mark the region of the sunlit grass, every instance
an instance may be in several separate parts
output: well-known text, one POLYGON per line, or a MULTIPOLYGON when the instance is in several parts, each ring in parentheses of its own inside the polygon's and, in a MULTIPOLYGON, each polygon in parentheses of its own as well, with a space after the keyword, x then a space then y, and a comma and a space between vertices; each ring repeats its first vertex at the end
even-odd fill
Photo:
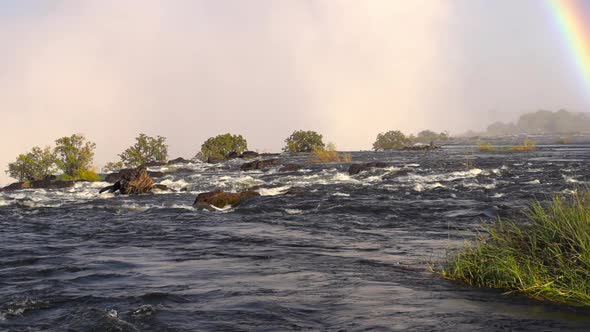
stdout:
POLYGON ((512 146, 495 146, 489 143, 478 143, 478 150, 481 152, 490 152, 503 151, 524 152, 528 152, 535 151, 537 147, 536 142, 530 139, 525 139, 522 145, 512 146))
POLYGON ((477 145, 480 152, 492 152, 497 150, 497 147, 494 146, 488 143, 481 143, 477 145))
POLYGON ((511 147, 511 151, 523 152, 527 152, 536 150, 536 142, 530 139, 525 139, 522 145, 511 147))
POLYGON ((83 170, 78 172, 77 176, 72 176, 64 174, 60 175, 57 179, 59 181, 100 181, 101 179, 100 175, 98 175, 95 171, 91 170, 83 170))
POLYGON ((522 293, 532 298, 580 306, 590 306, 590 195, 587 191, 573 195, 570 200, 555 196, 547 208, 538 203, 533 205, 525 220, 519 222, 500 220, 485 230, 487 234, 478 236, 474 241, 468 242, 463 250, 450 259, 444 267, 439 271, 444 278, 463 282, 477 287, 497 288, 522 293))
POLYGON ((352 156, 348 153, 339 153, 336 148, 333 144, 328 144, 326 148, 320 147, 314 147, 312 151, 311 158, 311 162, 318 163, 344 162, 347 163, 352 161, 352 156))

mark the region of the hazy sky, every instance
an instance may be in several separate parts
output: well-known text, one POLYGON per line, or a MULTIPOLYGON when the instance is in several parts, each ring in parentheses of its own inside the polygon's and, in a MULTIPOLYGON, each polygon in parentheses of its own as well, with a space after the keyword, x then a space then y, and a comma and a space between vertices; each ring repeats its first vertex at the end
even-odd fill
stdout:
MULTIPOLYGON (((50 145, 58 137, 80 132, 97 143, 96 166, 114 159, 141 132, 169 137, 171 156, 192 157, 207 137, 227 132, 244 134, 251 149, 278 151, 289 134, 296 129, 315 129, 342 149, 369 149, 377 133, 395 128, 413 132, 427 128, 457 132, 485 127, 491 120, 538 108, 583 111, 590 109, 590 91, 581 78, 572 55, 545 0, 160 0, 0 0, 0 60, 1 168, 34 145, 50 145)), ((10 181, 2 171, 0 184, 10 181)))

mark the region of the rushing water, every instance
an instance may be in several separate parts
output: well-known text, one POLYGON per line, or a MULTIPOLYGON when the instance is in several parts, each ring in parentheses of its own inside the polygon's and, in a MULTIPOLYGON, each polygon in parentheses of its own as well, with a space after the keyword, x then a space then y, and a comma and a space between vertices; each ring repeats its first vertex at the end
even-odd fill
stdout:
POLYGON ((279 173, 277 169, 244 173, 239 171, 240 160, 218 165, 192 164, 161 169, 172 173, 158 181, 181 192, 128 197, 96 193, 106 183, 78 184, 74 189, 50 191, 20 191, 0 193, 0 331, 192 331, 209 330, 246 331, 327 330, 331 331, 390 330, 413 331, 538 331, 589 330, 590 310, 543 304, 499 291, 477 289, 443 280, 429 272, 429 265, 443 260, 448 248, 460 246, 482 222, 490 222, 498 215, 519 214, 533 198, 544 200, 551 192, 569 193, 589 180, 590 146, 544 147, 532 153, 475 153, 473 147, 453 147, 434 152, 352 153, 354 162, 387 161, 394 166, 349 177, 347 164, 310 164, 303 155, 280 159, 305 164, 301 172, 279 173), (231 210, 212 212, 193 209, 191 205, 198 193, 218 188, 233 191, 259 186, 262 195, 231 210), (296 194, 284 194, 292 188, 300 188, 296 194))

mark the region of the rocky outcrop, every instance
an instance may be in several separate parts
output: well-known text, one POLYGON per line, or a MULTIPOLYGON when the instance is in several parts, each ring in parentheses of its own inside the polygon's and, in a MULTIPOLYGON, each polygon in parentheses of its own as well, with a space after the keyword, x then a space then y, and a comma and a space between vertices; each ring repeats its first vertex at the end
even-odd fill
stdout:
POLYGON ((298 171, 302 168, 300 165, 294 164, 284 164, 279 170, 279 172, 294 172, 298 171))
POLYGON ((390 166, 390 164, 382 162, 369 162, 371 163, 357 164, 352 164, 349 168, 349 175, 355 175, 368 170, 375 168, 385 168, 390 166))
POLYGON ((442 147, 431 144, 429 145, 421 145, 407 146, 402 148, 402 150, 411 151, 429 151, 441 149, 441 148, 442 147))
POLYGON ((185 159, 181 157, 174 159, 168 161, 168 165, 185 164, 191 163, 190 162, 190 161, 185 159))
MULTIPOLYGON (((106 174, 104 180, 105 182, 114 183, 126 176, 128 176, 133 173, 136 169, 121 169, 119 172, 115 173, 106 174)), ((162 177, 165 175, 163 172, 151 171, 147 171, 148 175, 153 178, 157 178, 162 177)))
POLYGON ((261 195, 255 191, 248 191, 236 193, 225 192, 221 191, 213 191, 215 192, 202 193, 198 195, 192 206, 203 208, 209 208, 212 206, 218 208, 223 208, 229 206, 236 206, 248 199, 259 196, 261 195))
POLYGON ((167 165, 167 162, 153 161, 145 163, 142 165, 140 166, 147 167, 158 167, 167 165))
POLYGON ((243 153, 239 153, 235 151, 228 153, 227 157, 223 158, 209 157, 207 161, 207 163, 211 163, 213 164, 222 162, 235 159, 253 159, 258 157, 260 155, 256 152, 252 151, 244 151, 243 153))
POLYGON ((134 169, 129 172, 125 172, 121 175, 120 179, 111 186, 106 187, 100 190, 100 193, 107 192, 107 191, 113 193, 118 191, 122 194, 126 195, 146 193, 150 192, 154 187, 154 183, 147 170, 145 166, 141 166, 135 169, 134 169))
POLYGON ((55 176, 49 176, 43 179, 31 181, 19 182, 11 184, 1 189, 3 191, 7 191, 27 189, 63 189, 73 187, 76 181, 57 181, 55 176))
POLYGON ((280 163, 279 159, 269 159, 265 160, 258 160, 250 162, 244 164, 239 168, 243 171, 262 170, 270 168, 276 166, 280 165, 280 163))

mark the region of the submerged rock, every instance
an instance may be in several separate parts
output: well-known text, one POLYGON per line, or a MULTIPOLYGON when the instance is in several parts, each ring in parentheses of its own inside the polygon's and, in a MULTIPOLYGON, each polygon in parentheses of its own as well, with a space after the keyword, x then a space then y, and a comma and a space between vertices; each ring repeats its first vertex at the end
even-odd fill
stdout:
POLYGON ((276 166, 278 166, 280 163, 279 159, 269 159, 265 160, 258 160, 250 162, 244 164, 239 168, 243 171, 260 170, 261 170, 269 168, 276 166))
POLYGON ((111 186, 106 187, 100 190, 100 194, 107 191, 112 193, 118 191, 122 194, 126 195, 135 194, 147 193, 151 191, 154 187, 154 183, 147 170, 145 166, 141 166, 137 168, 130 171, 123 172, 119 180, 117 181, 111 186))
POLYGON ((215 192, 202 193, 198 195, 193 205, 197 207, 208 208, 212 206, 219 208, 223 208, 227 206, 235 206, 252 197, 260 196, 259 192, 253 191, 248 191, 236 193, 225 192, 221 191, 213 191, 215 192))
POLYGON ((299 171, 302 167, 302 166, 295 164, 286 164, 278 170, 280 171, 278 172, 292 172, 299 171))
POLYGON ((382 162, 368 162, 370 163, 358 164, 354 164, 350 165, 349 170, 349 175, 355 175, 368 170, 375 168, 385 168, 390 166, 390 164, 382 162))

